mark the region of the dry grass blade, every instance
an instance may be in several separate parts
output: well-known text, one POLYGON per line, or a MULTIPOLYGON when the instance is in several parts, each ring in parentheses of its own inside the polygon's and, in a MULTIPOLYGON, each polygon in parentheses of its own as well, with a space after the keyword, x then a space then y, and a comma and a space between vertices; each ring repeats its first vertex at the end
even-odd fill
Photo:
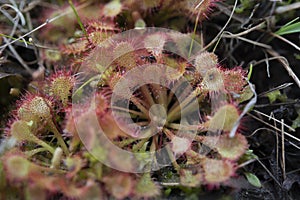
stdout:
MULTIPOLYGON (((12 41, 8 43, 7 43, 1 47, 3 49, 12 44, 20 40, 25 38, 27 36, 33 33, 42 28, 48 24, 53 22, 58 19, 64 16, 73 12, 74 11, 70 10, 69 11, 62 13, 59 15, 50 19, 48 19, 43 23, 37 27, 23 35, 12 41)), ((81 5, 77 7, 78 10, 83 8, 89 5, 92 2, 88 2, 86 3, 81 5)))
MULTIPOLYGON (((28 67, 30 66, 28 66, 17 52, 13 46, 11 45, 8 46, 10 50, 15 57, 26 70, 27 70, 31 75, 33 71, 28 67)), ((5 38, 2 39, 8 44, 10 42, 5 38)))
POLYGON ((300 2, 295 2, 297 3, 289 4, 291 5, 281 6, 276 8, 275 13, 280 14, 296 9, 300 8, 300 2))
POLYGON ((282 84, 274 88, 272 88, 269 90, 261 93, 257 96, 259 97, 263 96, 269 93, 277 90, 281 90, 290 86, 294 84, 292 83, 285 83, 283 84, 282 84))
MULTIPOLYGON (((4 14, 5 14, 2 10, 4 7, 8 7, 14 10, 17 14, 19 18, 20 20, 21 18, 21 24, 23 25, 27 24, 26 23, 25 19, 23 15, 18 8, 9 4, 5 4, 0 7, 0 11, 4 14)), ((12 20, 11 20, 12 22, 14 21, 12 20)))
POLYGON ((212 45, 215 43, 213 42, 216 42, 226 28, 231 20, 235 10, 237 6, 238 1, 236 0, 235 0, 235 4, 234 5, 231 13, 229 17, 229 18, 226 23, 223 27, 219 32, 215 38, 207 45, 202 49, 202 52, 206 50, 212 45))
MULTIPOLYGON (((275 130, 280 132, 282 130, 272 125, 257 117, 249 113, 247 113, 249 116, 257 120, 258 121, 259 121, 268 126, 274 129, 275 130)), ((300 142, 300 139, 284 131, 284 134, 289 137, 299 142, 300 142)))

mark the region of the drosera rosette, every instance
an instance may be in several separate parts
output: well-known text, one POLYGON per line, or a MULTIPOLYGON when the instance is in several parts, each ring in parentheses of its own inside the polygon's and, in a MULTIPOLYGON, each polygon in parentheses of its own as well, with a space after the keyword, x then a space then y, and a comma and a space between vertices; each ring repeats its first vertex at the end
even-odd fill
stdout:
MULTIPOLYGON (((129 18, 127 11, 140 12, 145 19, 150 14, 166 10, 178 10, 179 5, 191 6, 189 12, 173 14, 198 16, 202 20, 216 1, 176 1, 170 0, 148 1, 122 1, 114 0, 100 7, 104 19, 86 20, 87 37, 81 36, 72 43, 59 47, 63 54, 67 55, 71 62, 68 66, 82 66, 92 75, 87 82, 81 82, 89 88, 97 88, 93 97, 86 97, 87 93, 80 87, 73 90, 79 82, 71 70, 63 69, 55 71, 40 85, 47 86, 41 90, 45 94, 28 93, 21 99, 7 134, 23 145, 16 146, 24 152, 11 150, 3 156, 2 162, 9 181, 14 182, 23 182, 29 186, 25 189, 29 199, 33 199, 35 191, 40 192, 50 198, 61 196, 73 199, 89 199, 96 196, 101 199, 109 196, 117 199, 132 198, 155 198, 161 194, 160 188, 149 172, 134 174, 113 170, 114 167, 129 170, 145 167, 149 169, 148 163, 144 162, 145 166, 138 165, 136 161, 151 159, 151 166, 160 166, 163 157, 168 160, 179 177, 181 185, 193 187, 207 186, 212 187, 226 183, 236 173, 237 163, 248 147, 246 138, 238 131, 232 139, 228 134, 239 117, 238 103, 234 101, 244 93, 246 83, 243 70, 239 68, 227 70, 221 67, 215 54, 207 52, 195 53, 199 48, 189 49, 191 40, 186 33, 186 40, 181 40, 182 34, 175 35, 158 32, 127 40, 118 40, 108 44, 103 42, 120 31, 115 22, 122 11, 125 18, 129 18), (121 85, 120 101, 127 97, 127 92, 133 92, 128 99, 128 107, 112 103, 113 92, 124 79, 138 83, 143 80, 150 81, 130 91, 121 85), (79 105, 79 109, 72 109, 76 101, 72 98, 78 96, 93 102, 79 105), (116 152, 116 147, 135 154, 132 160, 124 157, 116 152), (99 49, 102 45, 102 50, 93 61, 90 53, 95 49, 99 49), (142 154, 159 151, 165 149, 166 154, 156 154, 152 157, 142 154), (106 137, 114 147, 110 149, 100 141, 106 137), (132 124, 137 124, 141 129, 130 128, 129 118, 132 124), (103 130, 105 137, 97 135, 100 126, 103 130), (99 162, 100 158, 112 165, 105 166, 99 162), (138 70, 135 76, 127 77, 134 70, 138 70), (195 56, 192 61, 187 59, 190 53, 195 56), (128 117, 119 113, 129 112, 128 117), (129 7, 125 4, 132 4, 136 7, 129 7), (95 75, 101 75, 100 82, 95 75), (165 84, 156 83, 158 79, 165 84), (169 51, 164 49, 169 45, 169 51)), ((72 25, 77 22, 72 19, 72 25)), ((185 6, 181 9, 189 10, 185 6)))
POLYGON ((68 155, 69 153, 67 146, 65 142, 62 137, 61 133, 59 132, 55 121, 54 122, 55 117, 54 108, 55 104, 52 99, 43 96, 39 94, 29 93, 23 96, 21 100, 18 101, 18 107, 15 112, 15 117, 17 120, 21 120, 30 124, 31 124, 31 130, 35 133, 40 133, 38 132, 44 133, 48 131, 53 133, 57 140, 59 145, 63 148, 65 154, 68 155))
MULTIPOLYGON (((153 166, 160 166, 160 160, 159 153, 151 157, 134 154, 135 161, 122 157, 113 148, 105 146, 109 142, 122 149, 134 153, 145 153, 166 150, 166 160, 171 160, 174 168, 183 182, 196 186, 203 185, 221 185, 235 175, 237 162, 247 149, 247 140, 240 134, 236 132, 236 137, 230 139, 226 137, 239 117, 239 111, 233 97, 234 93, 242 94, 245 80, 242 70, 236 69, 226 70, 221 67, 215 54, 207 52, 196 53, 193 48, 190 60, 182 58, 188 55, 188 51, 180 49, 179 44, 180 34, 153 33, 149 30, 149 34, 133 39, 114 40, 104 44, 96 49, 95 61, 92 53, 83 65, 88 73, 99 71, 101 79, 98 84, 94 83, 88 87, 96 86, 96 92, 92 98, 94 102, 88 106, 87 111, 76 117, 78 129, 79 134, 86 148, 99 159, 118 169, 130 170, 138 165, 134 162, 143 158, 152 159, 153 166), (104 135, 111 140, 104 144, 97 140, 99 126, 104 130, 104 135), (226 143, 237 146, 231 154, 226 143), (186 177, 192 174, 198 174, 193 182, 186 177), (239 86, 229 81, 232 76, 239 86), (93 117, 93 108, 97 116, 97 122, 93 117), (191 137, 191 132, 195 132, 195 138, 191 137), (164 48, 169 48, 174 50, 169 52, 164 48), (104 54, 108 50, 111 55, 104 54), (183 171, 190 167, 191 171, 183 171), (113 100, 115 94, 118 100, 113 100), (128 102, 128 106, 124 104, 121 102, 128 102), (124 116, 124 111, 130 114, 124 116), (158 38, 162 38, 161 45, 158 38), (134 123, 140 127, 132 126, 134 123), (118 54, 122 55, 115 59, 118 54), (168 63, 168 67, 163 66, 168 63), (208 149, 203 153, 203 149, 208 149)), ((84 106, 79 105, 79 109, 84 106)))

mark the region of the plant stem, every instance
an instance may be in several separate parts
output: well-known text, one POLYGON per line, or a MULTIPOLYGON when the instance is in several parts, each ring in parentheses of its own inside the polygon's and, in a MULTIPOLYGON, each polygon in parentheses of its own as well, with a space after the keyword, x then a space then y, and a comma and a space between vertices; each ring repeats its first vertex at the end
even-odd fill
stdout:
POLYGON ((150 91, 149 90, 147 85, 143 85, 142 87, 141 85, 141 89, 140 87, 142 94, 143 92, 143 95, 146 99, 149 104, 150 107, 155 104, 155 103, 150 91))
POLYGON ((150 138, 145 138, 143 139, 137 143, 137 144, 133 146, 132 150, 134 151, 132 152, 138 152, 149 139, 150 138))
POLYGON ((30 157, 38 153, 45 151, 49 151, 47 148, 43 147, 39 148, 38 148, 28 151, 25 152, 25 153, 27 157, 30 157))
POLYGON ((198 96, 199 91, 196 90, 192 92, 188 97, 184 99, 185 100, 178 105, 178 103, 175 107, 173 106, 170 110, 167 117, 167 121, 170 122, 174 121, 175 120, 180 116, 182 111, 180 110, 182 109, 192 101, 194 100, 198 100, 196 98, 196 96, 198 96))
POLYGON ((132 96, 130 99, 137 107, 145 116, 147 116, 148 119, 149 117, 149 113, 147 109, 143 106, 139 100, 140 99, 135 98, 137 97, 132 96))
POLYGON ((114 144, 121 148, 122 148, 138 140, 138 138, 130 138, 126 139, 122 139, 124 140, 118 142, 114 142, 114 144))
POLYGON ((179 164, 177 163, 176 158, 173 153, 169 147, 170 146, 166 146, 166 149, 169 157, 172 162, 172 164, 176 171, 179 172, 180 168, 179 164))
POLYGON ((131 114, 136 115, 143 119, 147 119, 145 115, 144 114, 144 113, 129 109, 128 109, 121 107, 113 106, 109 108, 114 109, 130 113, 131 114))
POLYGON ((68 156, 69 155, 69 151, 67 146, 58 130, 57 129, 55 125, 52 120, 49 120, 48 125, 50 129, 51 132, 53 132, 58 141, 59 144, 62 148, 65 154, 66 155, 68 156))
POLYGON ((59 169, 52 168, 48 167, 41 166, 39 165, 35 165, 35 166, 38 170, 52 173, 65 174, 66 172, 66 171, 59 169))
POLYGON ((188 58, 191 56, 192 49, 196 33, 198 23, 200 14, 200 11, 199 11, 196 18, 194 29, 191 42, 189 51, 188 58))
POLYGON ((165 126, 167 127, 175 130, 180 130, 189 131, 196 130, 202 132, 207 131, 203 125, 202 124, 192 125, 184 125, 176 123, 169 123, 165 126))
POLYGON ((81 20, 75 7, 72 1, 73 0, 68 0, 68 2, 72 9, 76 17, 77 21, 81 28, 81 29, 83 32, 88 41, 89 41, 88 35, 86 30, 81 20))
POLYGON ((166 91, 162 86, 155 84, 150 85, 153 87, 153 95, 158 98, 154 98, 157 99, 157 103, 164 106, 166 109, 167 105, 167 96, 166 91))
POLYGON ((36 142, 37 144, 43 147, 53 154, 55 150, 54 149, 54 148, 45 142, 41 140, 40 140, 36 142))
POLYGON ((53 154, 55 150, 54 149, 53 147, 48 144, 37 137, 35 135, 31 134, 31 141, 41 146, 45 149, 52 153, 53 154))

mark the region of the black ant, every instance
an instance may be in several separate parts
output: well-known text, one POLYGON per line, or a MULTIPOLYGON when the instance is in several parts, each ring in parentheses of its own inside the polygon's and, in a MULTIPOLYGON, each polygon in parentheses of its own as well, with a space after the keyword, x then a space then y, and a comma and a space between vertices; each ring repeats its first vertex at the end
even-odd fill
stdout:
POLYGON ((157 61, 155 57, 156 56, 151 55, 149 56, 141 56, 141 59, 145 60, 150 63, 156 63, 157 61))

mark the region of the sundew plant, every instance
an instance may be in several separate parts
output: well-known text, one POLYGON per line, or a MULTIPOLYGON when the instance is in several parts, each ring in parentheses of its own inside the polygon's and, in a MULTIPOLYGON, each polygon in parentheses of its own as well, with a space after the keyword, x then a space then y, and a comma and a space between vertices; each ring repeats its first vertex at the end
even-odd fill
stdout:
MULTIPOLYGON (((181 198, 185 197, 196 198, 207 191, 221 191, 235 189, 237 180, 243 180, 252 187, 262 187, 259 179, 243 167, 257 158, 249 148, 249 142, 243 132, 247 130, 245 114, 252 109, 257 100, 255 86, 250 82, 251 72, 238 65, 227 66, 216 52, 222 51, 218 45, 221 39, 220 35, 227 25, 220 28, 220 33, 208 43, 206 39, 212 36, 199 32, 204 22, 209 23, 210 17, 218 14, 216 6, 223 3, 215 0, 181 0, 147 0, 75 1, 56 1, 55 6, 45 1, 42 10, 31 22, 23 15, 24 9, 35 9, 34 2, 26 7, 25 1, 6 3, 1 8, 8 19, 12 11, 16 13, 17 24, 14 28, 18 31, 24 23, 38 23, 42 25, 30 33, 20 38, 25 40, 24 46, 33 46, 38 48, 39 61, 37 70, 28 68, 29 78, 24 89, 14 88, 16 99, 6 121, 0 151, 0 199, 154 199, 181 198)), ((8 49, 19 35, 15 32, 9 33, 4 32, 6 44, 8 49)), ((237 8, 237 2, 228 10, 230 19, 234 12, 242 12, 247 6, 237 8)))

